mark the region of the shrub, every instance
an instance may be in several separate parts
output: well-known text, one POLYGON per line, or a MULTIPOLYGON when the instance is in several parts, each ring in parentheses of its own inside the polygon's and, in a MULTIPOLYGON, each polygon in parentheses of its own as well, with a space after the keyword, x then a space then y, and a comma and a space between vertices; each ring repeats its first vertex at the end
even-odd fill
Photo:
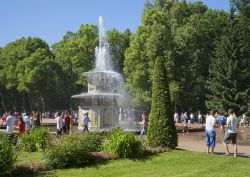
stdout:
POLYGON ((20 138, 20 146, 22 150, 32 152, 39 150, 44 149, 49 138, 49 129, 45 128, 39 128, 37 129, 32 129, 29 133, 21 135, 20 138))
POLYGON ((173 117, 173 110, 172 110, 170 94, 166 67, 162 58, 157 58, 155 62, 153 77, 152 98, 151 110, 150 115, 148 131, 147 138, 147 142, 150 146, 157 147, 157 146, 166 147, 173 149, 177 146, 177 133, 173 117))
POLYGON ((118 157, 123 158, 128 158, 139 157, 142 155, 143 151, 142 144, 140 140, 136 139, 134 135, 132 133, 126 132, 124 130, 117 128, 119 129, 113 129, 107 136, 107 138, 103 146, 104 151, 107 152, 108 152, 118 157))
POLYGON ((1 135, 0 144, 0 176, 11 176, 11 173, 16 162, 17 158, 16 157, 16 153, 13 144, 5 137, 1 135))
POLYGON ((56 168, 63 168, 76 167, 84 165, 89 163, 92 162, 92 158, 91 153, 99 150, 101 145, 102 139, 99 135, 95 134, 87 134, 89 135, 84 134, 74 133, 75 134, 66 135, 59 139, 56 139, 53 143, 50 148, 46 149, 46 151, 44 151, 44 158, 46 163, 49 167, 56 168))

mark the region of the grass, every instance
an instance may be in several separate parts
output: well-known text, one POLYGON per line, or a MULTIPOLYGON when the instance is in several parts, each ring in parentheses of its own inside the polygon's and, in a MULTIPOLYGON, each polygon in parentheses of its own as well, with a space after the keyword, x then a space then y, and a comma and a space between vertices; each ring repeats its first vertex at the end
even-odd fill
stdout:
POLYGON ((21 165, 27 163, 31 163, 42 162, 42 153, 40 152, 20 152, 19 154, 18 152, 18 157, 17 159, 18 163, 16 164, 21 165))
MULTIPOLYGON (((187 151, 175 150, 176 151, 162 153, 157 155, 148 157, 147 159, 141 160, 131 160, 125 159, 117 160, 113 160, 103 164, 81 168, 65 169, 59 170, 55 170, 40 172, 35 177, 100 177, 115 177, 119 176, 124 177, 167 177, 165 176, 174 177, 241 177, 245 177, 250 176, 249 165, 250 167, 250 159, 246 158, 239 158, 227 157, 220 155, 209 155, 202 153, 191 152, 187 151)), ((30 159, 39 160, 40 156, 39 153, 34 153, 30 159)), ((24 160, 28 161, 28 157, 25 156, 24 160)), ((22 155, 19 157, 23 157, 22 155)))
POLYGON ((35 177, 36 174, 40 171, 44 171, 46 168, 46 166, 43 160, 42 159, 42 153, 40 152, 30 152, 32 153, 26 152, 20 152, 19 150, 17 158, 17 163, 14 171, 13 174, 14 177, 35 177))

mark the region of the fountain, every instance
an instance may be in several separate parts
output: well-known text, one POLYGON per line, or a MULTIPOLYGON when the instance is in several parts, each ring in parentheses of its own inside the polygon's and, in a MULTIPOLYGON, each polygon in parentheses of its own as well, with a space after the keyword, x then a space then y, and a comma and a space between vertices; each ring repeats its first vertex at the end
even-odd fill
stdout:
POLYGON ((99 46, 95 50, 95 58, 96 56, 95 66, 94 70, 87 72, 83 73, 83 76, 87 78, 88 84, 88 93, 84 93, 77 95, 71 97, 79 100, 79 112, 78 116, 79 124, 78 129, 83 129, 83 116, 85 112, 88 112, 91 121, 89 125, 90 131, 104 131, 119 126, 119 108, 118 104, 123 94, 123 79, 121 75, 113 70, 111 59, 109 51, 109 44, 108 44, 104 26, 104 21, 102 17, 99 17, 99 46))

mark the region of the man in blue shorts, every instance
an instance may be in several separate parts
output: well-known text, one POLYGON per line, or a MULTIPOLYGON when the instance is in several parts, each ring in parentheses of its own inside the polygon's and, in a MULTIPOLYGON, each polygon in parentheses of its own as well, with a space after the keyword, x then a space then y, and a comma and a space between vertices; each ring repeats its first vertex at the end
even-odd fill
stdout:
POLYGON ((211 111, 210 112, 210 116, 209 114, 206 118, 206 137, 207 151, 208 155, 210 153, 210 149, 211 147, 211 152, 213 155, 216 141, 216 134, 215 130, 216 124, 216 120, 218 113, 217 115, 217 111, 213 110, 211 111))

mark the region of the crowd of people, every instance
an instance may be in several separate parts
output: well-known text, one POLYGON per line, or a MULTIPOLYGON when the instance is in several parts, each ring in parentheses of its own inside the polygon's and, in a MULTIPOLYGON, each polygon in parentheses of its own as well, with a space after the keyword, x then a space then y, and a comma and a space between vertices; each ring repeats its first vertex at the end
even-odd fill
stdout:
POLYGON ((19 130, 20 135, 21 134, 26 132, 31 128, 39 127, 41 124, 42 120, 41 113, 37 112, 32 111, 31 113, 25 112, 22 113, 14 112, 9 111, 11 112, 6 112, 1 116, 2 121, 1 125, 6 125, 8 134, 9 133, 12 133, 15 129, 19 130))
POLYGON ((54 112, 54 116, 56 123, 57 127, 57 131, 56 134, 58 135, 62 135, 63 133, 67 134, 73 129, 74 121, 74 117, 68 112, 56 112, 55 114, 54 112))
MULTIPOLYGON (((56 111, 55 116, 57 131, 56 135, 61 135, 65 133, 68 134, 71 129, 72 131, 74 121, 74 116, 75 117, 77 117, 75 112, 73 117, 69 112, 67 112, 64 114, 56 111)), ((83 123, 83 132, 87 131, 88 133, 89 131, 88 126, 89 122, 91 122, 87 111, 85 114, 84 112, 83 123)))
MULTIPOLYGON (((179 114, 175 111, 174 118, 175 123, 182 123, 184 128, 182 129, 183 133, 188 133, 188 124, 192 123, 190 124, 198 123, 198 125, 203 125, 204 122, 205 124, 205 130, 207 150, 207 153, 214 153, 214 149, 216 144, 216 133, 215 128, 220 128, 220 131, 222 135, 222 139, 221 140, 225 150, 225 155, 229 155, 228 144, 231 141, 234 147, 234 157, 238 156, 237 155, 237 127, 240 125, 245 127, 249 127, 249 122, 248 117, 244 114, 241 116, 237 118, 235 113, 233 109, 229 109, 228 112, 228 116, 226 119, 226 117, 215 110, 210 111, 210 113, 205 115, 203 115, 199 111, 196 117, 194 113, 192 113, 188 114, 187 112, 179 114)), ((141 127, 141 131, 140 136, 146 135, 149 121, 148 117, 143 113, 141 117, 141 121, 140 123, 141 127)))
MULTIPOLYGON (((20 134, 27 133, 30 129, 40 127, 42 122, 43 118, 46 118, 45 113, 36 112, 34 111, 30 113, 25 111, 23 113, 13 112, 9 111, 11 112, 6 112, 1 116, 2 121, 1 126, 5 125, 7 130, 7 133, 13 133, 14 130, 18 130, 20 134)), ((72 129, 73 125, 73 123, 77 120, 76 117, 76 113, 72 116, 69 112, 65 111, 67 112, 58 112, 54 113, 54 117, 57 124, 57 133, 58 135, 64 133, 69 133, 70 129, 72 129)))
MULTIPOLYGON (((227 119, 225 116, 214 110, 210 111, 210 114, 202 115, 200 111, 196 116, 192 111, 189 115, 187 112, 179 114, 175 111, 174 118, 175 123, 182 123, 184 128, 183 129, 183 133, 188 133, 188 124, 191 123, 192 124, 197 123, 202 126, 204 122, 205 124, 206 143, 207 147, 207 153, 214 153, 214 149, 216 144, 216 133, 215 128, 220 126, 220 130, 223 137, 222 140, 225 150, 227 156, 229 153, 227 144, 231 141, 234 147, 234 156, 237 157, 237 126, 239 125, 247 127, 249 124, 248 118, 244 113, 241 117, 237 118, 233 109, 229 109, 227 119)), ((21 113, 15 112, 7 112, 3 114, 2 118, 2 125, 6 125, 8 133, 12 133, 16 128, 20 134, 27 133, 31 128, 35 128, 40 126, 43 118, 45 118, 44 113, 42 114, 38 112, 30 112, 32 113, 26 112, 21 113)), ((64 112, 55 112, 53 117, 55 118, 56 125, 57 131, 56 135, 68 134, 73 127, 74 122, 76 121, 78 116, 76 111, 72 115, 68 111, 64 112)), ((141 116, 141 123, 140 121, 141 129, 141 137, 147 134, 149 119, 147 115, 144 112, 141 116)), ((83 132, 89 132, 88 126, 89 122, 91 122, 87 112, 85 112, 83 118, 83 132)))

